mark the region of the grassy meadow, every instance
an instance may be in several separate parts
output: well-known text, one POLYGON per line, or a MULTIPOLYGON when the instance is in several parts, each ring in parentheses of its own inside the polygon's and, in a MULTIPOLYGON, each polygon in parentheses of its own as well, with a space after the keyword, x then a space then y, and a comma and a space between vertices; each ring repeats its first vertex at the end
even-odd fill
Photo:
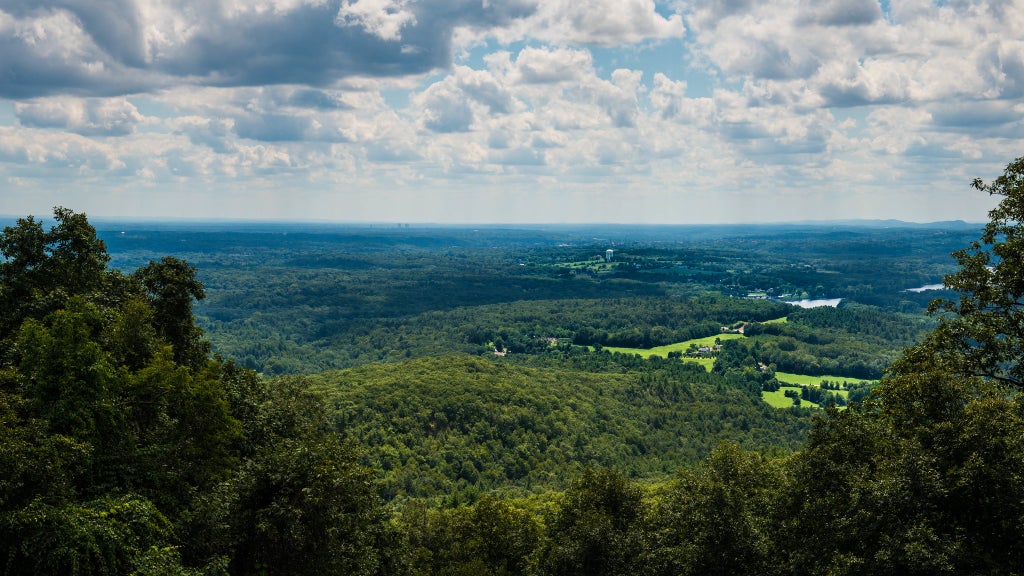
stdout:
MULTIPOLYGON (((619 352, 625 354, 638 354, 646 358, 652 356, 668 357, 669 352, 679 351, 685 353, 693 343, 697 348, 704 346, 713 346, 717 338, 724 342, 727 340, 743 338, 743 334, 731 333, 722 333, 722 334, 701 338, 688 340, 648 349, 617 347, 604 347, 604 349, 613 352, 619 352)), ((683 358, 686 360, 691 361, 696 359, 690 358, 683 358)), ((711 360, 713 365, 713 358, 708 358, 705 360, 711 360)))

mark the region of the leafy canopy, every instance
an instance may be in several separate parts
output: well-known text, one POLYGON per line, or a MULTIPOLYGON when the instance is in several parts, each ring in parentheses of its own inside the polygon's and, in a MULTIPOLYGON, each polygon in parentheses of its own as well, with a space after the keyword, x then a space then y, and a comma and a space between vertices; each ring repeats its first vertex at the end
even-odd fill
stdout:
POLYGON ((929 310, 945 313, 937 329, 929 339, 930 344, 940 355, 955 360, 952 364, 964 375, 975 375, 1002 381, 1019 388, 1024 387, 1024 294, 1024 156, 1010 163, 1002 176, 987 184, 980 179, 973 181, 973 188, 1002 198, 998 206, 989 213, 990 220, 980 238, 965 249, 953 253, 960 266, 959 271, 944 278, 946 286, 959 293, 959 300, 940 300, 933 303, 929 310))

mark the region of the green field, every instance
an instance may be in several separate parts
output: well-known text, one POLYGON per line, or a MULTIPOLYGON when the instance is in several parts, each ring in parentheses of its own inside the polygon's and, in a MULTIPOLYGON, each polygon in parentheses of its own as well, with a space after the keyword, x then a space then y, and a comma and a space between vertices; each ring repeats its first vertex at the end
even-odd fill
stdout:
MULTIPOLYGON (((774 408, 788 408, 794 406, 792 399, 784 395, 784 391, 795 389, 791 387, 784 387, 774 392, 762 391, 762 399, 774 408)), ((821 408, 818 404, 804 400, 800 403, 800 407, 809 408, 821 408)))
MULTIPOLYGON (((838 382, 842 384, 857 384, 866 380, 845 377, 828 375, 816 376, 812 376, 781 372, 776 372, 775 375, 777 380, 784 383, 797 385, 810 386, 819 386, 824 379, 833 382, 838 382)), ((845 394, 846 390, 839 390, 838 392, 845 394)))
MULTIPOLYGON (((627 354, 638 354, 646 358, 653 355, 667 358, 669 352, 678 351, 686 353, 692 343, 698 347, 705 346, 713 346, 717 338, 723 341, 745 337, 741 334, 733 333, 722 333, 722 334, 675 343, 648 349, 617 347, 604 347, 605 350, 627 354)), ((696 360, 691 357, 689 360, 696 360)))
POLYGON ((702 357, 690 358, 684 357, 683 360, 685 362, 690 362, 699 364, 704 367, 706 371, 711 371, 715 362, 715 358, 711 357, 702 357))
MULTIPOLYGON (((645 358, 652 356, 659 356, 667 359, 669 352, 679 351, 684 353, 689 349, 691 344, 695 345, 699 348, 703 346, 714 346, 716 339, 722 341, 743 338, 742 334, 728 332, 720 334, 666 345, 647 349, 620 347, 604 347, 605 350, 627 354, 638 354, 645 358)), ((688 358, 684 356, 683 360, 687 362, 694 362, 703 366, 708 372, 712 369, 715 359, 711 357, 688 358)), ((766 321, 767 324, 776 323, 787 323, 787 316, 766 321)))
MULTIPOLYGON (((698 347, 714 345, 716 338, 722 341, 743 338, 743 334, 731 333, 721 334, 647 349, 618 347, 604 347, 605 350, 627 354, 638 354, 645 358, 652 356, 667 358, 669 352, 677 351, 686 352, 692 343, 698 347)), ((798 386, 820 386, 823 380, 845 384, 855 384, 865 380, 846 377, 829 375, 815 376, 782 372, 775 372, 776 378, 783 383, 798 386)), ((788 388, 784 387, 774 392, 762 392, 762 398, 771 406, 777 408, 787 408, 793 406, 792 399, 784 396, 784 392, 788 388)), ((683 361, 699 363, 703 367, 710 372, 716 359, 712 357, 689 358, 684 356, 683 361)), ((815 408, 820 408, 819 404, 803 400, 800 407, 815 408)), ((765 322, 768 323, 787 323, 787 318, 783 317, 765 322)), ((832 390, 837 394, 847 398, 848 390, 832 390)))

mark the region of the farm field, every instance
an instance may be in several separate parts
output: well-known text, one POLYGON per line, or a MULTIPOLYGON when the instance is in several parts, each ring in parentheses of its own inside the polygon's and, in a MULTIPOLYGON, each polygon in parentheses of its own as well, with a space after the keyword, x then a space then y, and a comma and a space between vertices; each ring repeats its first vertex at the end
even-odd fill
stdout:
MULTIPOLYGON (((679 342, 647 349, 619 347, 604 347, 604 349, 613 352, 619 352, 625 354, 638 354, 645 358, 653 355, 667 358, 669 353, 677 351, 684 352, 692 345, 699 347, 706 346, 711 346, 715 344, 716 339, 723 341, 743 338, 743 334, 731 333, 721 333, 723 334, 679 342)), ((710 365, 713 364, 713 358, 700 359, 701 360, 711 360, 711 363, 699 362, 710 370, 710 365)), ((699 360, 692 358, 683 358, 688 361, 699 360)))
MULTIPOLYGON (((775 375, 777 380, 784 383, 805 386, 820 386, 822 381, 838 382, 841 384, 855 384, 866 381, 871 382, 877 382, 872 380, 864 380, 840 376, 825 375, 819 376, 814 376, 782 372, 776 372, 775 375)), ((835 390, 840 393, 845 395, 846 390, 835 390)))
MULTIPOLYGON (((793 399, 784 395, 786 390, 792 390, 792 387, 784 387, 774 391, 762 391, 762 397, 764 401, 774 408, 788 408, 794 406, 793 399)), ((804 408, 820 408, 820 405, 806 400, 802 400, 800 406, 804 408)))

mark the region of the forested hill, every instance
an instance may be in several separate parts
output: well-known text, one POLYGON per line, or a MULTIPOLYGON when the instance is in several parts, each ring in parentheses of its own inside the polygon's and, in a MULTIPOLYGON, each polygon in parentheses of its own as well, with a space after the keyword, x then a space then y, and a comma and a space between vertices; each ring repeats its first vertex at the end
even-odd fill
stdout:
POLYGON ((734 440, 745 448, 769 453, 788 452, 800 444, 811 421, 794 412, 774 410, 761 401, 760 383, 711 374, 698 365, 676 361, 642 363, 628 373, 526 368, 469 356, 447 356, 386 365, 376 364, 317 376, 315 381, 326 394, 337 429, 357 439, 367 450, 367 463, 382 471, 385 497, 424 497, 470 501, 483 492, 522 493, 561 489, 586 466, 613 467, 635 478, 665 478, 680 466, 697 462, 722 440, 734 440))

